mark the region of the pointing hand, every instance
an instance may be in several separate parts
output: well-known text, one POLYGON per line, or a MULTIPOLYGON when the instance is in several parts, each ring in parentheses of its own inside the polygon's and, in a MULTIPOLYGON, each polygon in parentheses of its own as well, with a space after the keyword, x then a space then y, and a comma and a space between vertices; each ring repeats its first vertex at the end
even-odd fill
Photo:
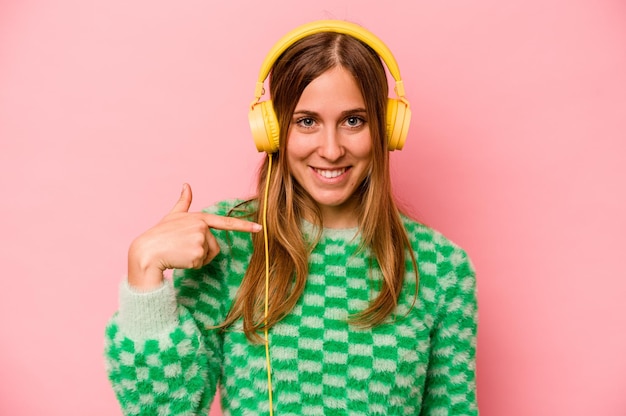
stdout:
POLYGON ((184 184, 180 197, 172 209, 161 221, 134 240, 130 247, 128 257, 128 281, 131 286, 141 290, 148 290, 161 286, 163 279, 163 270, 177 268, 199 268, 209 263, 220 251, 218 243, 211 232, 211 228, 247 232, 257 232, 261 230, 261 226, 256 223, 236 218, 220 216, 201 212, 189 212, 192 200, 192 192, 189 184, 184 184))

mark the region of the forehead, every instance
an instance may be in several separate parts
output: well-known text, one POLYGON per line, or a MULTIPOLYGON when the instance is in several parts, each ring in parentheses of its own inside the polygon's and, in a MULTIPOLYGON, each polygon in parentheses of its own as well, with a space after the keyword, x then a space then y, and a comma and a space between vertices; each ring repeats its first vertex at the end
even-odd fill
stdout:
POLYGON ((341 109, 342 111, 348 108, 365 108, 365 103, 362 94, 358 85, 352 74, 344 68, 339 66, 330 69, 313 80, 304 90, 296 106, 296 111, 303 110, 321 112, 325 110, 341 109))

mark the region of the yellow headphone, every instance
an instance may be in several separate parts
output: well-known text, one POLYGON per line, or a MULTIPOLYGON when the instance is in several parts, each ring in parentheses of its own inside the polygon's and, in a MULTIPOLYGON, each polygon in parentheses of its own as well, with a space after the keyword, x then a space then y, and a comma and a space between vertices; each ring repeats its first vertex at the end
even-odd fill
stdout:
POLYGON ((252 103, 249 115, 249 121, 254 141, 259 152, 275 153, 279 148, 279 125, 271 101, 259 101, 264 93, 264 82, 275 62, 286 49, 297 41, 313 34, 324 32, 335 32, 349 35, 361 41, 371 47, 385 63, 396 83, 394 89, 398 98, 389 98, 387 107, 386 130, 389 150, 400 150, 404 145, 407 135, 411 117, 411 113, 408 101, 405 97, 405 93, 398 66, 391 52, 380 39, 372 33, 357 25, 349 22, 337 20, 322 20, 303 25, 289 32, 278 41, 270 51, 262 65, 255 89, 255 98, 252 103))

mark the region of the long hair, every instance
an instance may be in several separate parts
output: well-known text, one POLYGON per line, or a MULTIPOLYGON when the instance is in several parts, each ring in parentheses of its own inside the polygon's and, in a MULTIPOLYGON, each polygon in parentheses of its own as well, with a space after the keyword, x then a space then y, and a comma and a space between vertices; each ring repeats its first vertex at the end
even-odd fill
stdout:
MULTIPOLYGON (((320 237, 311 242, 306 241, 301 230, 302 218, 312 219, 319 231, 324 226, 321 212, 316 203, 291 175, 286 153, 288 134, 293 113, 303 91, 312 81, 330 69, 340 66, 352 74, 364 99, 372 144, 372 157, 370 173, 356 191, 358 223, 362 240, 362 246, 370 249, 382 272, 383 279, 379 294, 365 310, 350 318, 351 323, 362 326, 374 326, 383 322, 396 308, 405 273, 405 248, 409 248, 417 279, 417 264, 392 193, 387 145, 386 120, 388 89, 386 74, 380 58, 369 46, 350 36, 331 32, 324 32, 311 35, 291 45, 274 64, 269 80, 272 103, 280 126, 279 151, 271 154, 273 169, 270 178, 267 212, 267 224, 270 270, 267 327, 270 328, 292 310, 303 291, 308 273, 309 255, 320 237)), ((243 317, 243 330, 251 341, 259 341, 258 331, 265 329, 265 263, 263 233, 252 234, 254 250, 247 270, 232 307, 221 327, 226 328, 243 317)), ((265 201, 263 197, 268 163, 267 158, 260 168, 254 217, 260 223, 265 201)))

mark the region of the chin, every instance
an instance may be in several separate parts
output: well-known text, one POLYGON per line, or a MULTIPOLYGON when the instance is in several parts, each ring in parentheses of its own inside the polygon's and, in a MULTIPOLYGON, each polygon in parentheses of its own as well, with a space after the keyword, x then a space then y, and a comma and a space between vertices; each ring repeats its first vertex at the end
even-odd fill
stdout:
POLYGON ((313 198, 316 203, 322 208, 327 207, 325 208, 339 209, 344 208, 349 209, 347 208, 354 209, 358 201, 352 200, 350 196, 345 197, 337 198, 313 198))

